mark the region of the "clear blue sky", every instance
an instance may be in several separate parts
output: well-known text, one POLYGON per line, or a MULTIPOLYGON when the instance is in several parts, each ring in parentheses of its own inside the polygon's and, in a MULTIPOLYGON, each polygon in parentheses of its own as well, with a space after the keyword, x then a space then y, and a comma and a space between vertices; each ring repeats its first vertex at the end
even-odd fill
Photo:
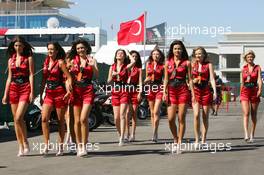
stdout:
MULTIPOLYGON (((201 29, 213 27, 230 27, 231 32, 264 32, 264 25, 263 21, 264 13, 264 1, 262 0, 239 1, 233 0, 184 0, 112 0, 68 0, 78 4, 69 9, 62 9, 63 12, 77 17, 88 24, 86 26, 100 26, 101 23, 103 29, 107 30, 108 34, 108 40, 111 40, 115 38, 118 31, 120 22, 131 20, 136 18, 145 11, 147 11, 147 28, 166 21, 169 27, 175 26, 179 31, 179 24, 184 27, 191 26, 199 27, 201 29), (113 31, 111 27, 112 23, 114 27, 113 31)), ((193 44, 210 44, 221 39, 220 35, 212 38, 213 34, 207 35, 203 34, 184 34, 185 40, 193 44)))

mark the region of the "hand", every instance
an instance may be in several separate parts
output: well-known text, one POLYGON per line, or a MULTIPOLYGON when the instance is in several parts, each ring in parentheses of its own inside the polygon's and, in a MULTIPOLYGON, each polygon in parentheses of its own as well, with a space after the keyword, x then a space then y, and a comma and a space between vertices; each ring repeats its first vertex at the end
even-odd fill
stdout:
POLYGON ((114 71, 112 72, 112 76, 114 76, 118 75, 118 72, 114 71))
POLYGON ((132 63, 134 64, 136 61, 136 59, 134 57, 130 56, 131 62, 132 63))
POLYGON ((193 81, 194 84, 198 83, 199 79, 198 78, 194 78, 193 81))
POLYGON ((6 105, 7 103, 7 96, 5 94, 2 99, 2 104, 6 105))
POLYGON ((194 95, 192 95, 192 102, 193 104, 197 103, 196 99, 194 95))
POLYGON ((131 55, 129 51, 127 50, 129 49, 124 49, 127 56, 130 57, 131 57, 131 55))
POLYGON ((257 95, 257 97, 260 97, 262 93, 261 90, 258 90, 257 95))
POLYGON ((216 100, 217 96, 217 94, 215 93, 213 93, 213 100, 216 100))
POLYGON ((137 98, 138 102, 141 101, 141 97, 142 99, 141 94, 142 93, 138 93, 137 98))
POLYGON ((63 100, 66 101, 67 101, 70 96, 70 94, 72 93, 68 92, 64 95, 63 100))
POLYGON ((43 105, 43 101, 44 101, 42 97, 42 95, 40 95, 40 101, 41 107, 43 105))
POLYGON ((93 58, 89 57, 88 60, 89 60, 88 65, 94 67, 95 65, 95 60, 93 58))
POLYGON ((30 93, 29 100, 30 104, 31 103, 34 101, 34 94, 32 93, 30 93))
POLYGON ((167 93, 163 93, 162 101, 163 100, 165 102, 169 101, 168 100, 167 96, 168 98, 168 94, 167 93))
POLYGON ((151 79, 150 77, 146 77, 146 80, 145 78, 144 83, 147 83, 152 80, 151 79))
POLYGON ((72 88, 72 83, 68 81, 66 81, 65 86, 66 86, 66 90, 69 92, 72 92, 73 86, 72 88))

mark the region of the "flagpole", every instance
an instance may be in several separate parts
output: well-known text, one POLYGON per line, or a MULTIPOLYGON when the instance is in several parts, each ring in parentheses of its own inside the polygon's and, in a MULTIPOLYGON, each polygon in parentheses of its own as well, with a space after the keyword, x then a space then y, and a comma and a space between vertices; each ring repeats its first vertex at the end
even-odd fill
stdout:
POLYGON ((143 59, 145 67, 146 69, 146 62, 145 58, 146 54, 146 25, 147 15, 147 11, 144 11, 144 18, 145 16, 144 23, 144 46, 143 55, 144 59, 143 59))
POLYGON ((27 12, 27 1, 23 2, 25 3, 25 9, 23 10, 25 10, 24 23, 24 28, 27 28, 26 18, 27 12))
POLYGON ((164 38, 165 36, 164 41, 164 47, 165 53, 164 53, 166 56, 167 43, 166 44, 167 40, 167 31, 166 33, 167 29, 167 22, 165 22, 165 34, 164 38))

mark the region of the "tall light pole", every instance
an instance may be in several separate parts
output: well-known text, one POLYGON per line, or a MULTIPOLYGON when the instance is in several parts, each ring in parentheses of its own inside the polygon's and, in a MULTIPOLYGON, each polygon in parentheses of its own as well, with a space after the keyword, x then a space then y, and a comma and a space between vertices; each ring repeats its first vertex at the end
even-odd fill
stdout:
POLYGON ((24 4, 25 2, 25 10, 24 23, 24 28, 27 28, 27 24, 26 20, 27 16, 26 18, 27 14, 27 1, 25 0, 24 4))
POLYGON ((20 14, 21 6, 20 7, 21 3, 20 4, 21 0, 19 0, 18 3, 18 27, 19 29, 21 24, 20 23, 20 18, 21 18, 20 14))
POLYGON ((17 17, 18 7, 17 0, 16 0, 16 4, 15 17, 15 28, 17 28, 17 17))

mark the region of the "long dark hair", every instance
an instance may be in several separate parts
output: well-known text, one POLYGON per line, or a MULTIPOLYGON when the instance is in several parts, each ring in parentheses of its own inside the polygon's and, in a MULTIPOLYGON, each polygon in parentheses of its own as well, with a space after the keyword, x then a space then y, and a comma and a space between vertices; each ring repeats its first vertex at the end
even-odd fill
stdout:
POLYGON ((165 59, 164 53, 160 50, 160 49, 156 48, 152 50, 148 59, 149 62, 153 62, 154 61, 152 57, 152 55, 154 51, 158 51, 160 55, 160 58, 158 63, 161 64, 163 64, 165 59))
POLYGON ((125 58, 124 59, 124 64, 129 64, 130 61, 124 49, 117 49, 115 53, 114 62, 115 63, 117 63, 117 61, 116 57, 118 52, 121 51, 123 52, 125 58))
POLYGON ((174 44, 175 45, 180 45, 182 49, 181 58, 183 60, 188 60, 188 54, 186 49, 182 41, 178 40, 174 40, 171 44, 170 47, 167 57, 167 59, 169 59, 173 57, 174 56, 173 51, 174 44))
POLYGON ((9 57, 12 57, 16 52, 15 47, 14 49, 14 45, 17 41, 18 42, 22 43, 24 47, 23 50, 22 54, 20 55, 27 57, 32 56, 33 54, 33 50, 34 48, 27 42, 26 42, 24 38, 20 36, 15 36, 10 43, 8 47, 6 52, 9 57))
POLYGON ((138 52, 134 50, 130 51, 131 56, 132 54, 136 54, 137 59, 136 60, 135 66, 138 68, 142 68, 142 62, 139 52, 138 52))
POLYGON ((72 43, 72 46, 69 52, 69 58, 72 59, 78 54, 76 48, 76 47, 78 44, 82 44, 86 47, 87 51, 87 54, 90 54, 92 50, 90 45, 86 40, 82 39, 78 39, 78 40, 72 43))
POLYGON ((49 45, 53 45, 56 51, 58 52, 55 59, 65 59, 66 55, 65 51, 64 50, 58 42, 50 42, 47 44, 47 48, 49 45))

